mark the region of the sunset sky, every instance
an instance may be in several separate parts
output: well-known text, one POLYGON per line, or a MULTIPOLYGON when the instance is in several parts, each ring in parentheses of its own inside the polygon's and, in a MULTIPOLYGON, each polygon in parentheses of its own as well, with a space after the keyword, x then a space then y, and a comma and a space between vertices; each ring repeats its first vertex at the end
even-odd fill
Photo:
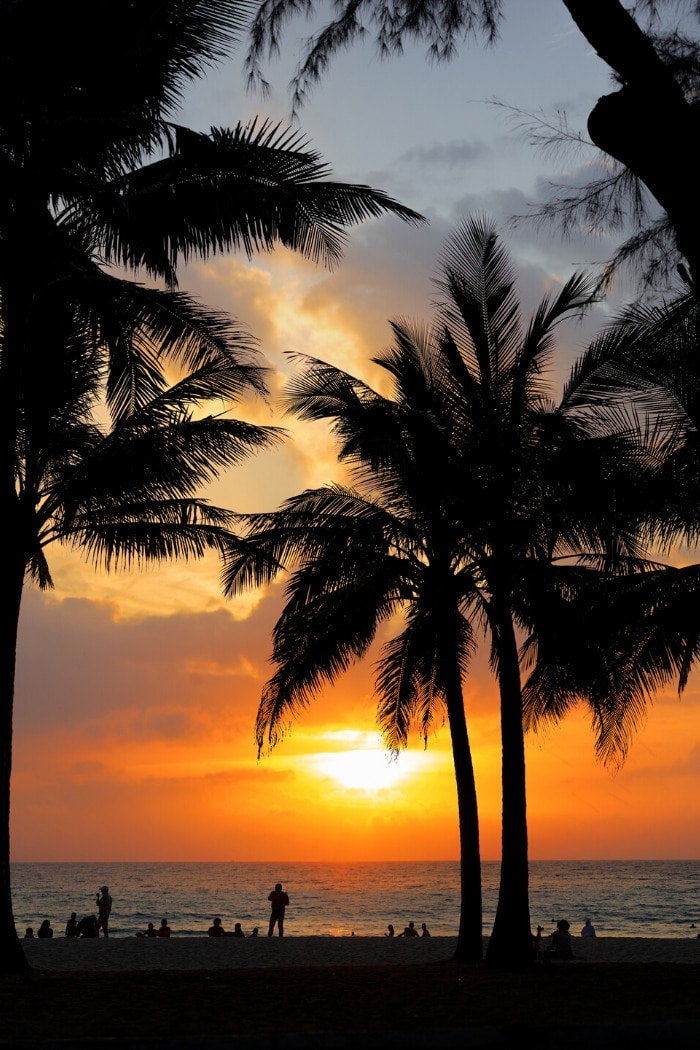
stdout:
MULTIPOLYGON (((48 553, 57 589, 46 596, 27 586, 20 630, 14 745, 11 854, 14 860, 398 860, 457 858, 456 803, 447 728, 389 762, 375 728, 371 657, 317 699, 273 754, 257 760, 253 729, 261 689, 269 673, 270 632, 281 607, 282 584, 228 603, 220 596, 217 561, 165 567, 137 575, 98 575, 76 555, 53 547, 48 553)), ((615 242, 581 237, 564 241, 527 223, 511 229, 509 219, 545 197, 548 181, 583 181, 594 153, 556 159, 533 150, 503 104, 550 115, 563 109, 578 130, 597 97, 610 89, 607 69, 590 50, 558 0, 508 4, 502 40, 491 52, 470 44, 450 66, 430 66, 420 46, 389 62, 378 62, 369 46, 341 54, 301 115, 300 127, 340 180, 371 184, 428 216, 430 224, 418 230, 389 217, 351 230, 344 262, 331 274, 284 251, 251 260, 233 256, 194 264, 181 274, 181 288, 237 316, 258 338, 277 394, 292 367, 283 354, 290 349, 318 356, 374 382, 378 372, 368 361, 389 342, 388 320, 403 316, 429 319, 436 258, 444 239, 459 220, 479 211, 498 220, 516 261, 525 311, 577 269, 607 259, 615 242)), ((527 743, 531 858, 696 858, 700 839, 700 695, 697 674, 681 699, 672 691, 657 698, 622 770, 606 770, 595 762, 592 736, 584 711, 527 743)), ((243 406, 239 415, 288 427, 289 441, 232 472, 207 494, 217 503, 240 511, 272 509, 289 494, 342 477, 325 429, 282 419, 274 402, 243 406)), ((288 30, 283 60, 270 67, 273 95, 265 100, 246 95, 238 55, 189 94, 181 119, 191 127, 230 126, 255 114, 288 121, 287 82, 295 64, 296 39, 309 33, 301 21, 288 30)), ((479 796, 483 859, 498 859, 500 846, 500 746, 496 690, 482 653, 464 687, 479 796)), ((584 342, 633 289, 621 282, 610 305, 598 307, 584 325, 564 330, 552 388, 554 396, 584 342)))

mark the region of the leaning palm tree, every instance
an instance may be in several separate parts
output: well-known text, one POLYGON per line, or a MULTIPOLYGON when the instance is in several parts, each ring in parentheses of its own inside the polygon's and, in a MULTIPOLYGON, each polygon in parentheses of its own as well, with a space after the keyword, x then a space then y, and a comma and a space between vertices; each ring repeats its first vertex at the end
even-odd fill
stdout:
MULTIPOLYGON (((512 266, 491 224, 477 218, 460 226, 442 253, 436 323, 430 331, 395 324, 395 347, 375 360, 395 378, 396 398, 383 399, 353 378, 321 362, 311 362, 290 390, 290 407, 304 418, 331 420, 340 441, 340 458, 350 462, 360 490, 324 489, 302 494, 273 514, 250 518, 251 534, 231 559, 229 590, 267 579, 283 568, 292 567, 288 600, 275 632, 273 656, 279 667, 265 690, 257 718, 258 741, 275 745, 289 718, 371 644, 378 623, 398 610, 406 615, 406 630, 381 653, 377 684, 380 724, 391 747, 404 742, 408 718, 431 719, 436 699, 445 702, 450 725, 463 717, 460 688, 476 638, 485 631, 500 695, 503 757, 503 824, 501 884, 496 918, 486 957, 494 963, 523 964, 531 959, 523 715, 519 637, 532 631, 540 594, 564 576, 574 588, 581 570, 572 560, 585 557, 592 565, 641 554, 635 519, 620 516, 635 446, 615 430, 590 438, 582 424, 559 413, 545 395, 544 375, 558 322, 589 304, 595 283, 581 275, 573 276, 554 297, 544 300, 526 328, 521 327, 512 266), (447 681, 453 682, 453 698, 447 707, 447 681)), ((469 840, 462 840, 471 873, 475 865, 475 810, 467 811, 469 840)), ((459 778, 471 768, 456 766, 459 793, 474 787, 459 778)), ((475 938, 459 954, 475 958, 475 938)), ((466 750, 466 729, 452 737, 466 750)))
MULTIPOLYGON (((160 388, 155 358, 161 354, 194 373, 211 364, 228 342, 218 320, 176 290, 179 263, 239 248, 249 254, 282 245, 330 265, 339 259, 347 225, 388 212, 412 222, 420 217, 372 188, 331 182, 326 166, 300 135, 264 121, 199 135, 172 122, 187 85, 228 54, 253 10, 248 0, 155 0, 146 5, 127 0, 105 0, 99 25, 79 0, 40 8, 29 0, 0 0, 0 474, 6 541, 0 561, 0 590, 6 603, 0 661, 0 940, 11 946, 2 959, 23 963, 16 946, 9 883, 9 807, 15 632, 27 558, 25 521, 17 487, 17 459, 38 373, 51 367, 48 356, 70 352, 41 332, 41 319, 55 318, 58 327, 79 316, 82 333, 107 361, 106 394, 112 409, 138 411, 160 388), (148 287, 123 280, 123 271, 148 275, 148 287)), ((260 382, 239 370, 239 383, 259 389, 260 382)))

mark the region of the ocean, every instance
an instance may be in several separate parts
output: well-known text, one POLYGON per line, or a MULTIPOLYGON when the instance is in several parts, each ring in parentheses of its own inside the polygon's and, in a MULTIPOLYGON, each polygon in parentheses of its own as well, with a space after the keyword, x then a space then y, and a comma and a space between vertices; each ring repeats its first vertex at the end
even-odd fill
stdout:
MULTIPOLYGON (((399 932, 409 922, 426 923, 432 935, 453 936, 457 934, 459 910, 459 868, 455 862, 320 863, 15 863, 11 866, 15 922, 20 935, 47 917, 60 936, 72 911, 81 916, 95 912, 95 895, 100 886, 108 884, 114 903, 110 929, 113 936, 131 936, 166 917, 175 937, 204 936, 214 916, 220 916, 226 930, 239 921, 247 934, 256 925, 266 935, 269 914, 268 893, 280 881, 290 897, 284 935, 322 936, 381 935, 391 922, 399 932)), ((567 918, 576 934, 588 916, 601 936, 670 938, 696 936, 693 924, 700 932, 700 861, 535 861, 530 865, 530 906, 533 931, 539 923, 548 933, 559 918, 567 918)), ((484 933, 488 935, 494 918, 498 890, 499 862, 485 862, 483 866, 484 933)))

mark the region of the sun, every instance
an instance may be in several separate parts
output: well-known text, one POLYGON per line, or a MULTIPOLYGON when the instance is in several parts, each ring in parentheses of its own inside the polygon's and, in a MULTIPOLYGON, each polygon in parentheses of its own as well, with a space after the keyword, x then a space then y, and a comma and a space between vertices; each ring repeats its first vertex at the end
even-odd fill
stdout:
POLYGON ((404 754, 397 759, 384 750, 378 749, 363 748, 344 751, 325 752, 313 756, 313 763, 318 773, 331 779, 345 789, 374 793, 394 787, 409 774, 404 754))
POLYGON ((328 789, 336 796, 349 795, 356 803, 359 799, 388 801, 394 792, 405 796, 414 792, 423 778, 443 773, 445 763, 451 764, 450 756, 437 748, 428 753, 425 748, 411 748, 394 755, 384 747, 382 739, 376 731, 327 728, 323 731, 306 734, 303 741, 303 748, 294 758, 296 770, 302 769, 308 779, 319 789, 322 783, 324 798, 328 789))

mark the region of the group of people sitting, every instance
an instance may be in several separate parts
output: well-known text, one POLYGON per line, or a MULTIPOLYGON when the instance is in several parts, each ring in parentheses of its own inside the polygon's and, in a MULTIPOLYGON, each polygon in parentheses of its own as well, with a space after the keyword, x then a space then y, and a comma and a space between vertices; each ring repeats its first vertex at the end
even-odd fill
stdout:
MULTIPOLYGON (((534 958, 545 961, 556 960, 570 960, 574 958, 572 940, 569 921, 562 919, 557 922, 556 928, 550 936, 549 945, 542 950, 541 943, 544 927, 538 925, 536 935, 532 937, 534 958)), ((581 931, 581 937, 588 938, 596 936, 595 928, 592 924, 590 918, 586 918, 584 925, 581 931)))
POLYGON ((430 937, 430 933, 425 922, 421 923, 421 933, 416 929, 413 921, 410 921, 408 925, 401 933, 396 934, 393 924, 388 924, 385 936, 390 937, 394 937, 394 936, 411 938, 420 936, 425 937, 430 937))
POLYGON ((158 937, 163 938, 168 938, 171 934, 171 930, 167 918, 162 918, 160 926, 157 930, 153 923, 149 922, 145 931, 140 931, 136 933, 136 937, 141 938, 154 938, 158 937))
MULTIPOLYGON (((77 914, 73 911, 66 925, 65 936, 70 938, 87 937, 99 937, 98 922, 96 915, 88 915, 78 921, 77 914)), ((26 928, 24 939, 48 939, 54 937, 54 931, 49 920, 45 918, 42 922, 35 935, 33 927, 26 928)))
MULTIPOLYGON (((226 931, 223 926, 221 918, 217 917, 213 919, 213 924, 208 928, 208 937, 233 937, 244 938, 246 935, 243 930, 240 922, 235 922, 233 931, 226 931)), ((255 937, 259 936, 259 927, 254 927, 250 936, 255 937)))
MULTIPOLYGON (((43 939, 48 939, 53 937, 54 932, 49 920, 45 919, 41 924, 36 934, 36 938, 43 939)), ((24 939, 35 939, 34 931, 32 927, 28 927, 25 932, 24 939)))

